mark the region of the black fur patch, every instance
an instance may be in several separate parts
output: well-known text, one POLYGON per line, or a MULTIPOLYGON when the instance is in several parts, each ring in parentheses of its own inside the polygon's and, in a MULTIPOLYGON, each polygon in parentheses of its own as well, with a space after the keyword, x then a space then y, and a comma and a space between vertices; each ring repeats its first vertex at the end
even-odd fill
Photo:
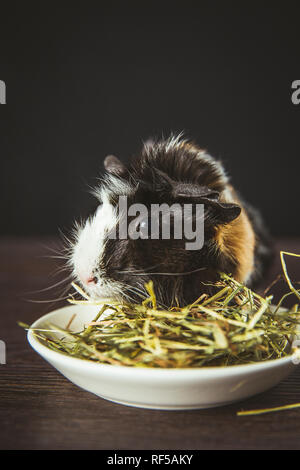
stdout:
MULTIPOLYGON (((133 159, 126 172, 114 157, 107 160, 108 171, 118 177, 120 182, 132 189, 128 193, 128 204, 143 203, 150 209, 151 204, 195 203, 204 203, 205 211, 205 242, 203 248, 197 251, 189 251, 185 249, 185 240, 155 240, 147 239, 107 240, 101 268, 105 269, 107 278, 124 283, 124 293, 140 301, 144 283, 153 280, 159 303, 169 306, 177 302, 181 304, 193 302, 204 292, 212 293, 213 288, 210 284, 217 280, 219 270, 235 275, 239 261, 228 257, 221 253, 214 238, 215 228, 218 224, 227 224, 239 216, 241 209, 238 204, 220 202, 220 196, 227 186, 227 178, 221 164, 196 146, 180 139, 172 138, 166 140, 148 143, 139 155, 133 159)), ((261 226, 256 222, 257 217, 253 211, 249 210, 250 219, 257 234, 256 256, 255 265, 257 273, 261 273, 267 251, 268 241, 262 234, 261 226)), ((116 205, 120 191, 110 181, 107 185, 112 203, 116 205)))

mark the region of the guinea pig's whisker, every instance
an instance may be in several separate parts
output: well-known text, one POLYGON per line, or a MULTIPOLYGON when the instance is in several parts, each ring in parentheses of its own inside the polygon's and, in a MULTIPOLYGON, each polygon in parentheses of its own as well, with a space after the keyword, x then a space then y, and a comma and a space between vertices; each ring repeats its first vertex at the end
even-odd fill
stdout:
POLYGON ((138 295, 139 297, 144 299, 145 297, 146 299, 146 294, 141 291, 137 288, 135 288, 131 286, 130 286, 126 288, 128 292, 130 292, 134 294, 134 295, 138 295))
POLYGON ((107 265, 109 265, 111 260, 114 255, 114 253, 112 253, 107 261, 107 265))
MULTIPOLYGON (((147 275, 160 275, 173 276, 186 275, 194 273, 198 271, 204 270, 208 268, 204 267, 203 267, 190 271, 173 273, 167 272, 147 272, 147 275)), ((130 273, 130 274, 137 275, 138 275, 141 273, 131 272, 130 273)))
POLYGON ((134 298, 129 295, 130 294, 124 294, 123 292, 123 296, 128 302, 128 300, 132 302, 133 304, 134 302, 134 298))
MULTIPOLYGON (((145 299, 146 296, 137 292, 133 291, 135 290, 129 289, 128 289, 130 293, 132 293, 136 298, 137 294, 141 299, 145 299)), ((132 302, 135 303, 136 301, 136 299, 130 295, 128 294, 124 294, 122 295, 128 296, 130 297, 132 302)))
POLYGON ((73 241, 65 235, 61 229, 59 227, 58 230, 60 234, 60 235, 63 240, 67 245, 68 246, 73 245, 73 241))
POLYGON ((142 294, 142 295, 146 296, 148 295, 147 291, 143 288, 142 289, 136 286, 131 286, 130 284, 129 288, 133 290, 135 290, 142 294))
POLYGON ((64 251, 69 258, 72 255, 77 238, 77 234, 79 230, 79 228, 80 227, 76 226, 72 234, 73 240, 69 238, 64 234, 60 228, 58 229, 62 239, 62 243, 64 244, 64 248, 60 251, 64 251))
POLYGON ((153 269, 165 263, 162 262, 155 265, 151 266, 147 268, 139 269, 133 269, 117 271, 120 274, 132 274, 132 273, 136 274, 147 273, 148 275, 148 270, 151 269, 153 269))
POLYGON ((33 294, 42 292, 50 290, 60 285, 69 281, 69 277, 68 277, 52 285, 42 289, 28 292, 28 294, 33 294))
POLYGON ((40 258, 58 259, 69 259, 69 256, 67 255, 41 255, 40 258))
POLYGON ((33 292, 29 292, 28 294, 32 294, 50 290, 50 289, 54 289, 54 288, 67 282, 67 286, 64 286, 61 293, 59 297, 49 300, 45 300, 31 299, 25 298, 24 300, 28 302, 42 304, 46 303, 49 304, 49 308, 55 305, 55 303, 69 298, 69 294, 67 295, 66 295, 69 290, 69 284, 70 278, 73 275, 69 275, 68 277, 60 281, 55 284, 44 289, 38 290, 33 292))
POLYGON ((54 304, 56 302, 68 299, 70 297, 68 296, 64 296, 66 297, 61 297, 56 299, 46 300, 42 300, 26 299, 22 299, 25 301, 32 303, 52 303, 54 304))
MULTIPOLYGON (((61 248, 56 250, 56 249, 46 246, 42 244, 42 247, 46 250, 53 254, 52 256, 51 254, 45 255, 38 255, 38 258, 49 258, 59 256, 59 257, 62 256, 63 250, 61 248)), ((67 260, 67 255, 66 258, 67 260)))
MULTIPOLYGON (((147 298, 149 294, 148 293, 145 288, 144 285, 141 285, 142 289, 136 288, 138 287, 128 286, 128 288, 129 290, 136 295, 138 295, 143 299, 147 298), (135 292, 136 291, 138 292, 135 292)), ((168 309, 168 308, 165 304, 158 300, 157 301, 158 305, 163 308, 168 309)), ((160 287, 158 286, 157 287, 161 297, 162 295, 162 291, 160 287)))
MULTIPOLYGON (((67 266, 60 266, 56 268, 50 275, 53 277, 65 271, 70 271, 70 268, 67 266)), ((70 274, 69 274, 68 278, 70 278, 74 277, 74 274, 72 273, 70 274)))

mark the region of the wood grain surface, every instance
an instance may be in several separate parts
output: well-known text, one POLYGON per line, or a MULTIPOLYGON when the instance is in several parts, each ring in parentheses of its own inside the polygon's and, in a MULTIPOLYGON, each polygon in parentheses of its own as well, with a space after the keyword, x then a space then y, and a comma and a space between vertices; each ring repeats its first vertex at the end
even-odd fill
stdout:
MULTIPOLYGON (((30 239, 1 239, 0 244, 0 264, 1 296, 0 339, 5 341, 7 349, 7 363, 0 366, 0 449, 155 449, 159 450, 194 449, 300 449, 300 409, 249 417, 237 417, 236 412, 242 409, 262 408, 300 402, 300 368, 275 388, 240 403, 213 409, 185 411, 165 411, 147 410, 123 406, 106 401, 80 389, 68 381, 33 351, 27 342, 25 332, 16 324, 18 320, 30 323, 42 315, 65 303, 33 303, 28 300, 53 300, 61 295, 64 285, 42 292, 31 292, 46 288, 63 279, 63 274, 54 275, 53 271, 62 264, 54 258, 45 257, 55 255, 51 250, 59 247, 59 241, 51 239, 30 239)), ((300 239, 285 239, 276 242, 276 248, 300 253, 300 239)), ((294 279, 300 279, 300 260, 292 259, 288 261, 289 271, 294 279)), ((265 287, 280 271, 278 255, 268 277, 264 282, 265 287)), ((283 281, 276 286, 277 298, 285 288, 283 281)))

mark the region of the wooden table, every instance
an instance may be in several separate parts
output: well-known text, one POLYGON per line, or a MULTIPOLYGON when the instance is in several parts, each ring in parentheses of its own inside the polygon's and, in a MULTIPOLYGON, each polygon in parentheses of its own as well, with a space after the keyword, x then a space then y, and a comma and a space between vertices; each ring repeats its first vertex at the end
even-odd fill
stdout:
MULTIPOLYGON (((213 409, 186 411, 165 411, 147 410, 123 406, 106 401, 78 388, 62 376, 33 351, 27 343, 25 332, 15 323, 19 320, 30 323, 43 314, 62 304, 32 303, 27 299, 53 299, 61 293, 61 288, 33 294, 29 292, 45 288, 61 279, 51 274, 57 265, 57 260, 44 256, 53 254, 47 247, 57 247, 57 241, 52 239, 2 239, 0 243, 1 275, 1 302, 0 337, 7 345, 7 363, 0 366, 0 449, 7 449, 216 449, 300 449, 300 409, 249 417, 236 417, 237 410, 277 406, 300 401, 300 367, 287 379, 271 390, 240 403, 213 409)), ((300 239, 286 239, 277 242, 277 247, 289 251, 300 252, 300 239)), ((289 271, 295 279, 300 278, 300 261, 292 258, 289 262, 289 271)), ((278 256, 266 284, 280 272, 278 256)), ((283 281, 277 288, 277 296, 285 288, 283 281)))

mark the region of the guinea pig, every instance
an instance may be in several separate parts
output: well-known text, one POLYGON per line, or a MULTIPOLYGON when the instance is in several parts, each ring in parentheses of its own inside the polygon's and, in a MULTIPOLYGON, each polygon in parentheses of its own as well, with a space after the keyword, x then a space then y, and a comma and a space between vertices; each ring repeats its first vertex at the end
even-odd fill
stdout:
MULTIPOLYGON (((214 284, 219 278, 219 272, 228 273, 240 282, 252 287, 260 279, 271 256, 269 236, 258 211, 243 201, 231 184, 222 164, 195 144, 179 135, 171 135, 168 139, 150 140, 144 144, 142 149, 126 167, 116 156, 108 156, 104 161, 105 173, 101 183, 93 192, 99 201, 98 209, 84 224, 76 226, 70 258, 73 273, 89 296, 96 299, 105 298, 137 302, 146 298, 145 284, 152 279, 159 304, 166 306, 183 305, 193 302, 203 293, 212 293, 214 284), (203 242, 199 249, 187 249, 185 237, 154 238, 149 235, 149 217, 127 218, 128 236, 120 236, 120 223, 124 223, 119 204, 121 198, 126 199, 127 208, 139 203, 150 210, 151 206, 164 204, 179 207, 202 205, 203 242), (131 237, 129 227, 133 225, 140 237, 131 237)), ((176 223, 173 213, 169 223, 176 223)), ((196 217, 192 212, 191 219, 196 217)))

